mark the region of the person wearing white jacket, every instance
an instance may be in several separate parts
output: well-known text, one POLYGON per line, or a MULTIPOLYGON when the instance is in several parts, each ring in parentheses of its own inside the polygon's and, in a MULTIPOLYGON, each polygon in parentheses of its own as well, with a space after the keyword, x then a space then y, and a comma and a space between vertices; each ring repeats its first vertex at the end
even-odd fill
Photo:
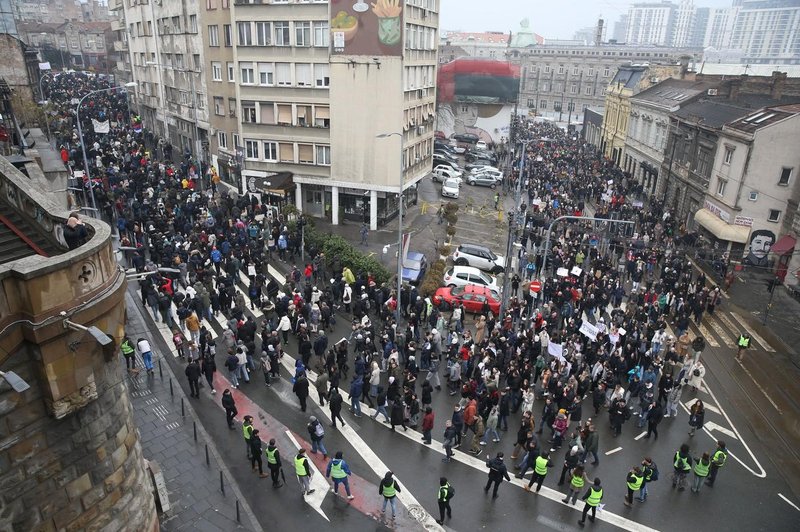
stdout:
POLYGON ((280 319, 278 324, 276 327, 276 331, 280 331, 282 335, 284 345, 288 342, 288 335, 292 328, 290 320, 288 315, 283 315, 280 319))

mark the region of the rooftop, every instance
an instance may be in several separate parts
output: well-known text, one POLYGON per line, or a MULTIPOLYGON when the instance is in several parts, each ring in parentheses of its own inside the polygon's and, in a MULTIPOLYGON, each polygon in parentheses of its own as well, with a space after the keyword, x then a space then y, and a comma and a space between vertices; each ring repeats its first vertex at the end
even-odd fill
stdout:
POLYGON ((698 96, 717 86, 717 84, 712 82, 676 79, 672 78, 667 78, 661 82, 641 92, 637 95, 632 97, 632 102, 640 101, 666 107, 675 107, 686 103, 698 96))
MULTIPOLYGON (((720 130, 725 124, 730 124, 740 130, 753 130, 776 121, 777 117, 770 117, 757 124, 749 124, 767 115, 755 116, 758 112, 770 107, 776 107, 800 102, 800 98, 783 98, 779 100, 773 99, 768 95, 740 94, 734 101, 724 97, 707 97, 687 104, 674 114, 679 118, 696 123, 702 126, 720 130), (732 123, 748 118, 752 119, 747 122, 741 121, 738 126, 732 123)), ((777 110, 775 114, 782 113, 785 111, 777 110)))
POLYGON ((501 32, 460 32, 454 31, 452 32, 442 32, 441 41, 453 44, 462 44, 466 43, 483 44, 499 44, 506 45, 509 40, 509 34, 501 32))

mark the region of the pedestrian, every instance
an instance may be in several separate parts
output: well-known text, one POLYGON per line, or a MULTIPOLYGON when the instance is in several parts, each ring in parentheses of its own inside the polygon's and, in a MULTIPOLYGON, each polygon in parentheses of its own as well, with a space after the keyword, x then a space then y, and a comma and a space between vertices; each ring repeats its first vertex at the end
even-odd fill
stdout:
POLYGON ((309 382, 304 371, 294 379, 293 391, 297 396, 300 403, 301 411, 306 413, 307 405, 307 400, 309 393, 309 382))
POLYGON ((395 519, 397 510, 396 501, 396 494, 402 491, 394 478, 392 472, 388 471, 380 482, 378 492, 384 498, 382 506, 382 512, 385 516, 386 504, 390 504, 392 512, 392 519, 395 519))
POLYGON ((633 498, 634 493, 641 488, 644 480, 644 476, 640 467, 635 465, 629 472, 626 478, 627 492, 624 502, 625 506, 629 507, 632 506, 633 498))
POLYGON ((675 384, 672 390, 667 396, 667 404, 665 417, 677 417, 677 411, 680 404, 680 401, 683 389, 683 384, 675 384))
POLYGON ((390 430, 393 432, 395 431, 395 426, 399 425, 402 426, 403 430, 407 432, 407 427, 405 421, 405 410, 404 405, 402 399, 398 398, 392 403, 391 410, 390 422, 391 426, 390 430))
POLYGON ((185 369, 185 374, 188 380, 190 389, 190 396, 192 397, 199 398, 199 380, 202 374, 200 367, 196 360, 190 359, 185 369))
POLYGON ((695 458, 695 462, 693 470, 694 474, 693 479, 692 492, 699 493, 701 484, 706 480, 709 474, 711 461, 709 453, 703 453, 701 458, 695 458))
POLYGON ((689 436, 694 436, 696 430, 703 428, 704 422, 704 406, 701 400, 697 400, 690 408, 689 425, 690 425, 689 436))
POLYGON ((593 483, 581 499, 585 501, 585 505, 582 512, 582 516, 578 523, 580 526, 584 526, 589 511, 591 508, 591 516, 589 516, 589 520, 593 522, 595 521, 597 508, 599 505, 603 497, 603 490, 601 486, 601 481, 599 478, 595 478, 593 483))
POLYGON ((641 502, 645 502, 648 494, 648 490, 647 487, 650 482, 657 481, 659 477, 659 473, 658 468, 654 461, 649 457, 645 457, 642 462, 641 467, 643 479, 638 499, 641 502))
POLYGON ((336 428, 336 419, 340 421, 342 427, 344 427, 345 423, 341 415, 341 411, 343 402, 343 398, 336 387, 332 387, 329 393, 329 406, 332 420, 331 427, 336 428))
POLYGON ((452 519, 452 514, 450 502, 455 493, 455 491, 448 481, 446 477, 440 477, 437 499, 440 515, 440 519, 436 522, 443 526, 446 514, 448 519, 452 519))
POLYGON ((524 489, 529 492, 535 482, 537 486, 535 493, 538 493, 547 474, 549 468, 554 467, 548 451, 542 451, 538 457, 536 457, 534 464, 534 473, 531 479, 524 489))
POLYGON ((120 345, 120 348, 124 358, 125 358, 127 371, 135 374, 139 371, 136 367, 135 352, 135 348, 132 342, 129 337, 125 335, 120 345))
POLYGON ((315 387, 317 391, 321 408, 324 407, 328 392, 328 375, 326 369, 323 367, 317 367, 317 378, 315 382, 315 387))
POLYGON ((300 448, 294 460, 296 473, 301 489, 301 493, 305 496, 314 493, 315 489, 311 488, 311 481, 313 473, 310 463, 306 455, 306 449, 300 448))
POLYGON ((247 459, 252 459, 251 451, 251 447, 250 440, 254 429, 252 416, 246 414, 243 419, 242 431, 245 442, 247 455, 247 459))
POLYGON ((259 429, 252 429, 249 441, 250 445, 251 463, 253 470, 256 470, 256 465, 257 465, 260 478, 265 478, 268 476, 263 472, 262 449, 262 442, 259 436, 259 429))
POLYGON ((717 447, 712 456, 709 474, 706 484, 710 487, 713 487, 719 470, 725 465, 727 458, 727 451, 725 441, 718 440, 717 443, 717 447))
POLYGON ((487 482, 484 488, 484 492, 487 494, 493 483, 494 485, 492 497, 495 500, 498 496, 497 492, 500 484, 503 480, 511 481, 507 468, 504 462, 504 452, 498 452, 495 458, 491 459, 490 455, 487 455, 487 460, 486 465, 489 469, 487 482))
POLYGON ((435 416, 431 407, 429 406, 425 408, 425 413, 423 417, 421 429, 422 431, 422 441, 426 444, 431 444, 432 438, 431 434, 433 429, 434 425, 435 416))
POLYGON ((744 353, 750 346, 751 339, 749 333, 742 333, 739 337, 737 343, 738 348, 737 353, 735 357, 737 361, 742 362, 744 353))
POLYGON ((653 402, 647 417, 647 432, 644 438, 649 438, 652 433, 656 441, 658 438, 658 432, 657 428, 664 416, 664 412, 663 408, 659 402, 653 402))
POLYGON ((495 210, 498 210, 500 197, 499 192, 496 192, 494 195, 493 199, 494 201, 494 206, 495 210))
POLYGON ((228 375, 231 385, 234 389, 238 388, 239 384, 239 364, 238 357, 231 351, 228 355, 225 362, 225 366, 228 371, 228 375))
POLYGON ((584 465, 589 454, 593 455, 594 460, 591 465, 595 466, 599 465, 599 458, 598 454, 599 444, 599 437, 593 424, 588 423, 587 434, 584 444, 584 452, 580 462, 584 465))
POLYGON ((348 465, 343 458, 343 454, 341 451, 337 451, 334 459, 329 462, 326 471, 326 477, 333 479, 333 488, 331 488, 331 492, 338 495, 339 484, 343 484, 345 488, 347 499, 351 501, 355 497, 351 494, 348 477, 351 475, 351 471, 348 465))
POLYGON ((148 340, 144 338, 140 338, 137 342, 137 348, 139 352, 142 357, 143 363, 148 374, 153 375, 152 349, 148 340))
POLYGON ((226 414, 226 418, 229 429, 233 430, 235 428, 233 424, 233 419, 238 413, 235 403, 235 401, 229 389, 225 389, 222 395, 222 406, 224 407, 226 414))
POLYGON ((391 424, 391 419, 386 409, 388 405, 387 393, 384 390, 382 386, 377 386, 376 410, 371 419, 377 419, 378 414, 382 414, 384 417, 384 423, 391 424))
POLYGON ((328 454, 324 444, 325 431, 323 425, 319 422, 315 416, 310 416, 308 426, 307 424, 307 429, 310 436, 312 445, 311 452, 315 454, 319 451, 323 453, 323 458, 327 459, 328 454))
POLYGON ((360 243, 361 245, 366 246, 367 244, 367 240, 369 231, 368 227, 366 223, 362 223, 362 225, 360 231, 361 242, 360 243))
POLYGON ((457 438, 457 429, 453 425, 452 420, 447 420, 443 437, 443 446, 446 452, 446 456, 441 460, 444 462, 449 462, 453 455, 452 447, 456 444, 457 438))
POLYGON ((673 460, 674 472, 672 483, 673 489, 677 487, 679 491, 683 491, 685 488, 687 474, 692 470, 692 459, 689 454, 690 450, 688 444, 682 444, 679 450, 676 452, 673 460))
POLYGON ((202 356, 202 364, 201 369, 204 375, 211 390, 211 394, 216 394, 216 391, 213 385, 213 376, 217 369, 213 354, 209 353, 202 356))
POLYGON ((567 477, 580 461, 579 450, 580 449, 578 445, 573 445, 569 449, 565 458, 558 484, 559 486, 563 485, 567 477))
POLYGON ((348 398, 351 404, 350 413, 354 415, 357 418, 362 417, 360 400, 363 390, 363 376, 359 374, 355 374, 351 382, 348 398))
POLYGON ((577 466, 571 471, 569 489, 566 496, 561 502, 570 503, 571 498, 571 505, 575 505, 581 490, 584 486, 588 479, 583 466, 577 466))
POLYGON ((489 436, 492 435, 493 437, 492 441, 498 444, 501 440, 497 430, 499 417, 498 413, 499 409, 497 405, 496 405, 491 408, 486 421, 484 433, 481 439, 481 445, 487 445, 489 436))
POLYGON ((276 440, 271 438, 265 451, 267 458, 267 465, 270 470, 270 474, 273 488, 280 488, 283 484, 279 481, 279 476, 282 472, 282 463, 280 453, 276 446, 276 440))

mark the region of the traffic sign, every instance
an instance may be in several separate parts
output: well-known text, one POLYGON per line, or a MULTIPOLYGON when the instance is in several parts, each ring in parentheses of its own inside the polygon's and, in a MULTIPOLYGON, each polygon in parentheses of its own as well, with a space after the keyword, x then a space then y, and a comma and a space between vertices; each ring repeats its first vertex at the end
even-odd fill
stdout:
POLYGON ((539 293, 542 287, 541 282, 537 280, 532 280, 529 286, 529 289, 531 293, 531 294, 535 294, 539 293))

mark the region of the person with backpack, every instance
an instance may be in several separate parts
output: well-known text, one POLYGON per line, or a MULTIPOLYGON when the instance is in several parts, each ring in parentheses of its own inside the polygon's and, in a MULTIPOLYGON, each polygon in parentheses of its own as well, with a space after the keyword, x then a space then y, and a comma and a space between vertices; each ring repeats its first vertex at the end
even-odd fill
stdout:
POLYGON ((455 496, 455 491, 448 481, 446 477, 440 477, 437 499, 440 515, 440 519, 436 521, 439 525, 444 525, 445 515, 446 514, 448 519, 452 519, 452 513, 450 504, 450 500, 455 496))
POLYGON ((310 416, 310 421, 307 427, 308 432, 310 436, 312 445, 311 452, 315 454, 319 451, 323 453, 323 458, 327 460, 328 454, 324 442, 325 431, 323 425, 319 422, 315 416, 310 416))
POLYGON ((654 461, 649 457, 645 457, 642 462, 641 467, 643 479, 638 498, 639 502, 645 502, 648 494, 647 485, 650 482, 657 481, 659 478, 659 473, 658 468, 654 461))

